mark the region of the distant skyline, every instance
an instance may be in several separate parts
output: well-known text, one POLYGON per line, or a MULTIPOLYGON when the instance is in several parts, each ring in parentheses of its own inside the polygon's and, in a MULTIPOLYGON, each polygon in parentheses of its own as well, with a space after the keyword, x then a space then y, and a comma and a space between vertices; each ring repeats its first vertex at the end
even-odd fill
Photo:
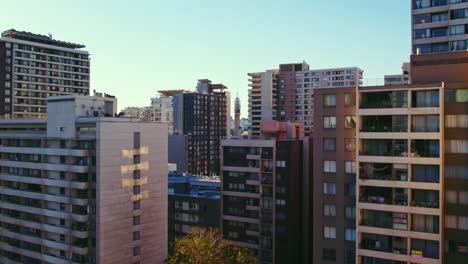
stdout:
POLYGON ((12 28, 46 35, 51 33, 55 39, 84 44, 91 55, 91 90, 112 94, 118 97, 119 110, 127 106, 142 106, 150 104, 150 97, 156 96, 158 90, 177 89, 187 89, 194 90, 198 79, 209 78, 215 83, 224 83, 231 90, 232 106, 237 92, 241 100, 243 118, 247 117, 248 72, 255 72, 276 68, 278 64, 307 61, 312 69, 355 66, 364 69, 364 79, 383 79, 384 74, 398 74, 402 63, 408 61, 411 49, 410 4, 406 1, 373 1, 369 0, 315 1, 308 0, 272 1, 259 0, 255 1, 238 0, 229 2, 205 0, 191 1, 122 1, 118 0, 90 1, 27 0, 23 1, 8 1, 1 4, 0 31, 12 28))

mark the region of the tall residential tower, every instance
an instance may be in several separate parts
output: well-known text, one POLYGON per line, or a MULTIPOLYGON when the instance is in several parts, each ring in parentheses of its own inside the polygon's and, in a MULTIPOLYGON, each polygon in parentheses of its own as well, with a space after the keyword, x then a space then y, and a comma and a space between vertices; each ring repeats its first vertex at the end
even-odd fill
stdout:
POLYGON ((16 119, 0 120, 0 263, 164 263, 167 253, 167 153, 163 151, 167 148, 167 126, 163 124, 137 122, 127 118, 112 118, 116 110, 116 98, 71 95, 48 97, 47 119, 16 119))
POLYGON ((90 62, 89 53, 83 50, 84 45, 60 41, 48 36, 18 31, 12 29, 3 32, 0 41, 0 116, 7 118, 34 118, 46 116, 47 97, 60 95, 73 94, 89 95, 90 83, 90 62))

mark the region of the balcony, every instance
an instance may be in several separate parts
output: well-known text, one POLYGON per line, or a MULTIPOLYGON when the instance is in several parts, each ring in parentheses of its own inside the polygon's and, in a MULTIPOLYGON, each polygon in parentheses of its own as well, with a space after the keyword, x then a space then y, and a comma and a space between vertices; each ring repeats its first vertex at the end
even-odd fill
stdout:
POLYGON ((391 139, 361 139, 361 150, 359 155, 366 156, 390 156, 405 157, 409 154, 407 153, 408 149, 408 144, 407 140, 391 139))
POLYGON ((413 115, 412 118, 412 122, 411 131, 414 132, 425 132, 436 133, 440 132, 440 128, 439 127, 440 120, 439 115, 413 115))
POLYGON ((411 206, 414 207, 435 208, 439 208, 439 191, 427 190, 412 190, 412 197, 411 206))
POLYGON ((273 183, 273 178, 272 176, 267 174, 268 175, 262 175, 261 182, 262 185, 272 185, 273 183))
POLYGON ((416 214, 412 214, 412 224, 411 231, 418 232, 426 233, 439 234, 440 223, 439 216, 425 215, 416 214))
POLYGON ((88 150, 82 149, 72 149, 50 148, 46 148, 24 147, 10 147, 0 146, 0 152, 3 153, 10 153, 27 154, 46 155, 69 156, 83 157, 88 155, 88 150))
POLYGON ((439 140, 413 140, 411 146, 411 151, 415 158, 416 157, 423 157, 438 158, 440 157, 440 153, 439 140))
POLYGON ((359 243, 359 248, 362 249, 383 252, 392 253, 396 254, 407 255, 407 238, 401 237, 383 235, 373 234, 362 233, 362 239, 360 245, 359 243))
POLYGON ((259 177, 258 175, 250 175, 246 180, 246 184, 249 185, 259 185, 260 182, 259 177))
POLYGON ((397 108, 408 108, 408 95, 407 91, 401 90, 403 91, 395 91, 373 92, 365 92, 361 94, 361 98, 360 109, 374 109, 397 108))
POLYGON ((439 243, 440 242, 436 241, 417 239, 412 239, 411 246, 411 251, 413 256, 417 251, 417 254, 424 258, 437 259, 439 259, 439 243))
POLYGON ((365 186, 361 187, 359 195, 359 202, 363 203, 384 204, 389 205, 408 206, 408 190, 401 188, 391 188, 377 187, 365 186))
POLYGON ((395 181, 408 181, 408 164, 377 163, 369 163, 362 162, 360 165, 360 180, 374 180, 395 181))
POLYGON ((408 128, 408 116, 404 115, 386 115, 382 116, 362 116, 361 121, 360 132, 407 132, 408 128))
POLYGON ((408 230, 408 222, 406 213, 390 212, 370 210, 362 210, 362 216, 360 225, 365 226, 381 228, 400 230, 408 230))
POLYGON ((424 90, 422 91, 413 91, 412 94, 412 101, 411 106, 415 108, 426 107, 439 107, 439 90, 424 90))
POLYGON ((423 165, 413 164, 412 167, 412 181, 415 182, 435 183, 439 183, 440 181, 440 170, 439 165, 423 165))

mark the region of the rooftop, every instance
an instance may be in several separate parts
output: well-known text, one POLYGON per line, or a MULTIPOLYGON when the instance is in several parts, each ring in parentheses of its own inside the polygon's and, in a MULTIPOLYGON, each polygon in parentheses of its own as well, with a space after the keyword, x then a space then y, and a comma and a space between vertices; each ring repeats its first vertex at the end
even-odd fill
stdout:
POLYGON ((9 29, 11 30, 7 30, 2 33, 2 37, 15 39, 46 44, 56 46, 73 49, 78 49, 85 48, 85 45, 68 42, 53 39, 51 35, 47 36, 48 35, 42 35, 24 31, 18 31, 14 29, 9 29))

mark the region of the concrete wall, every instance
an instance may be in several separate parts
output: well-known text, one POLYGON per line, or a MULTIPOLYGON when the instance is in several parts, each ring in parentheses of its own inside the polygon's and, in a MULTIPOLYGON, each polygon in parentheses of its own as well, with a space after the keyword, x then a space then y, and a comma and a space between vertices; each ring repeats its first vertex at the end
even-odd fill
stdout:
POLYGON ((173 163, 177 164, 177 171, 180 172, 186 172, 187 170, 187 156, 186 158, 187 153, 186 149, 187 145, 187 139, 185 135, 169 135, 168 138, 168 157, 169 163, 173 163))
POLYGON ((99 263, 163 263, 167 256, 167 162, 167 125, 150 123, 99 122, 97 126, 97 161, 96 165, 97 211, 97 259, 99 263), (140 132, 140 146, 135 146, 135 137, 134 132, 140 132), (141 170, 141 178, 134 181, 133 170, 141 170), (141 237, 138 241, 133 241, 133 231, 140 231, 141 237), (141 247, 140 256, 133 256, 133 247, 141 247), (134 194, 133 185, 138 185, 142 188, 140 194, 134 194), (133 225, 133 216, 140 216, 140 225, 133 225), (141 162, 134 165, 134 155, 141 155, 141 162), (134 201, 140 201, 141 209, 134 210, 134 201))

